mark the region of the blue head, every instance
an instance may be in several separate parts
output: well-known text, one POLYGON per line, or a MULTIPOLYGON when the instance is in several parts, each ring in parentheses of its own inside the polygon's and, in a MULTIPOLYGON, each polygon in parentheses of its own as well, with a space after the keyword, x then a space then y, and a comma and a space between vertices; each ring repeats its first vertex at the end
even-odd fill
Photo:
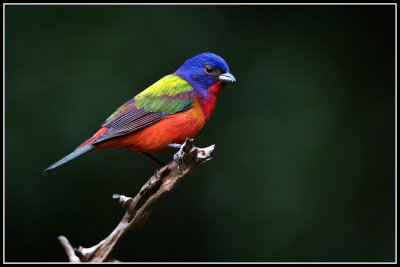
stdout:
POLYGON ((209 52, 205 52, 197 55, 185 61, 183 65, 174 73, 188 81, 194 88, 204 95, 207 93, 207 89, 219 81, 226 82, 232 82, 236 81, 233 75, 229 73, 229 68, 227 64, 224 59, 217 55, 209 52))

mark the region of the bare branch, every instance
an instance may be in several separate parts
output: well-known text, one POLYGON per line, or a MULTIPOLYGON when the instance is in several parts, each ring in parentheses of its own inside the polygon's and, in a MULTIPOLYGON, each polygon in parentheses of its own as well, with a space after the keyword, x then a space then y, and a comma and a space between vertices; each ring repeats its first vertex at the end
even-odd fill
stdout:
POLYGON ((146 183, 141 189, 137 195, 133 198, 118 194, 114 194, 113 197, 126 211, 120 222, 110 235, 93 247, 87 248, 81 247, 73 249, 73 248, 65 236, 59 236, 59 240, 66 251, 70 262, 116 262, 114 255, 120 241, 126 236, 128 232, 143 225, 148 218, 157 201, 167 193, 176 187, 183 179, 186 175, 198 167, 209 161, 215 146, 214 145, 204 148, 198 148, 193 145, 193 139, 186 139, 185 142, 174 156, 174 160, 170 162, 155 173, 146 183))
POLYGON ((76 255, 74 249, 71 245, 68 240, 65 236, 59 236, 58 238, 61 244, 64 248, 70 260, 70 262, 80 262, 79 256, 78 258, 76 255))

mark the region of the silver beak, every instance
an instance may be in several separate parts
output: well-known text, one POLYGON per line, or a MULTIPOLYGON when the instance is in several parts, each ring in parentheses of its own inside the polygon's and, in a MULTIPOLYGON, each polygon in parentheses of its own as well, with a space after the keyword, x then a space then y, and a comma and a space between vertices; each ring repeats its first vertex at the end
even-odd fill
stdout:
POLYGON ((218 77, 219 80, 227 82, 235 82, 236 80, 235 78, 231 73, 227 72, 226 73, 220 74, 218 77))

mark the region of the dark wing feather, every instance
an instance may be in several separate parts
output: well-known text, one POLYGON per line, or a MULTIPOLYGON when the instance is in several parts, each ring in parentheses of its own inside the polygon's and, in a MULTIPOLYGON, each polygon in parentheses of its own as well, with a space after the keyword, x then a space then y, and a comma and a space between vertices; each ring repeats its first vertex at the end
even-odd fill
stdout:
POLYGON ((167 75, 135 97, 124 104, 113 113, 102 125, 107 127, 106 131, 93 142, 94 145, 107 140, 113 138, 132 133, 147 127, 161 120, 165 117, 169 115, 184 111, 190 108, 193 104, 195 96, 195 92, 191 85, 180 77, 176 75, 167 75))
POLYGON ((97 144, 106 140, 127 134, 143 129, 161 120, 165 116, 170 115, 163 112, 158 112, 154 113, 145 111, 143 108, 141 109, 136 108, 133 104, 129 109, 125 111, 121 114, 118 114, 112 119, 102 125, 107 127, 106 131, 95 140, 92 144, 97 144))

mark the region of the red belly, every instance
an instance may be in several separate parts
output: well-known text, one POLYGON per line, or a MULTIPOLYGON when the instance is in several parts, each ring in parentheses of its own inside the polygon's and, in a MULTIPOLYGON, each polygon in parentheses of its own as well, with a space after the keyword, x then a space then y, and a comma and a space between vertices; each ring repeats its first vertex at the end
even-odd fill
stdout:
POLYGON ((193 138, 197 135, 204 125, 206 120, 199 106, 190 109, 184 112, 171 115, 152 125, 146 128, 134 133, 111 139, 100 144, 95 149, 105 149, 123 147, 128 150, 148 152, 149 153, 158 153, 167 151, 173 148, 166 146, 171 143, 177 143, 181 144, 188 138, 193 138))

